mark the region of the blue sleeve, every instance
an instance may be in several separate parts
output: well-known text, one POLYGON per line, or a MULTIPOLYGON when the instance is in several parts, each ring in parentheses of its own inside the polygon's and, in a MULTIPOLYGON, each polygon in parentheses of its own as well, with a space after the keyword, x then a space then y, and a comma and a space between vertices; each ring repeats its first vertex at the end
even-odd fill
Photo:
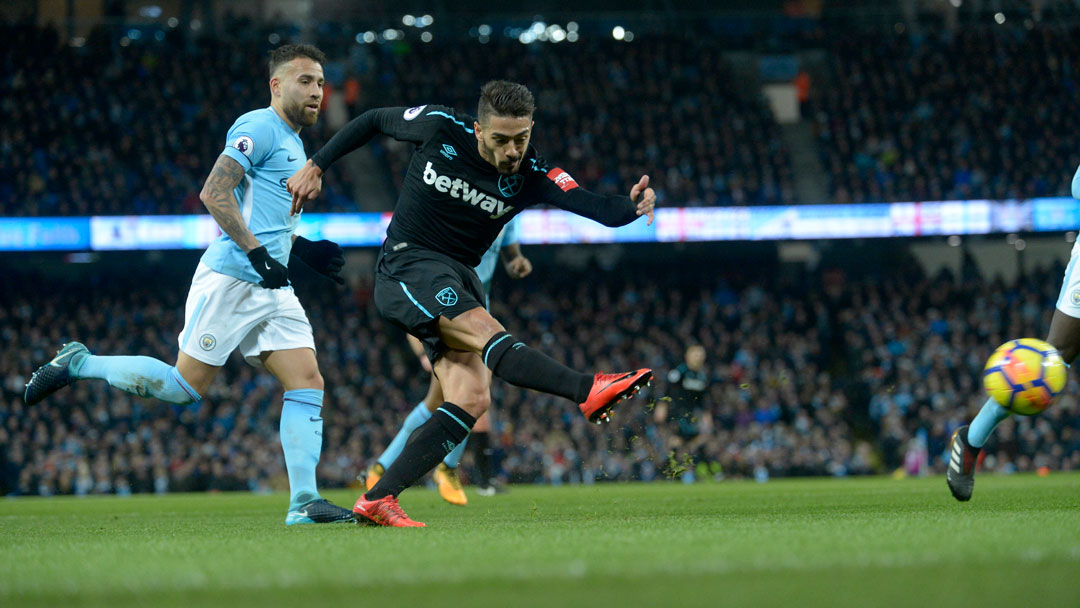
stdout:
POLYGON ((222 153, 241 164, 245 172, 249 172, 255 167, 261 166, 272 153, 275 148, 275 137, 273 128, 267 122, 248 115, 244 115, 236 121, 228 133, 226 139, 226 146, 222 153))
POLYGON ((503 228, 504 232, 501 247, 506 247, 514 244, 520 242, 520 215, 519 215, 512 218, 510 222, 503 228))
POLYGON ((1080 199, 1080 168, 1079 166, 1072 180, 1071 189, 1071 193, 1074 198, 1080 199))

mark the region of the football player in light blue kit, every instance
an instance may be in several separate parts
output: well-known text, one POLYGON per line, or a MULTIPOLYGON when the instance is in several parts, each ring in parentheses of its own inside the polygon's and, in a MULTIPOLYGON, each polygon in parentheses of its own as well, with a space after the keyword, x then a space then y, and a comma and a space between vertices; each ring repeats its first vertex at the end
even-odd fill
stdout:
MULTIPOLYGON (((532 262, 522 254, 519 241, 519 230, 520 215, 507 224, 483 256, 475 271, 482 282, 488 301, 485 306, 490 309, 490 292, 496 267, 501 259, 508 275, 515 279, 523 278, 532 272, 532 262)), ((427 421, 444 400, 441 386, 437 378, 432 376, 427 395, 408 415, 398 433, 373 465, 368 468, 365 480, 366 488, 371 489, 390 465, 397 459, 414 430, 427 421)), ((468 501, 456 471, 470 438, 465 438, 437 467, 433 475, 441 496, 450 504, 465 505, 468 501)), ((482 495, 495 494, 490 447, 490 410, 478 419, 470 434, 476 446, 478 458, 477 467, 481 476, 478 492, 482 495)), ((426 372, 431 372, 431 365, 419 340, 408 334, 409 342, 426 372)))
POLYGON ((340 247, 329 241, 312 242, 294 235, 300 217, 290 215, 291 197, 284 187, 286 179, 304 165, 307 158, 297 132, 316 123, 323 94, 325 56, 317 48, 306 45, 284 45, 270 53, 271 106, 241 115, 228 132, 226 143, 199 196, 224 233, 207 248, 194 275, 186 306, 184 328, 178 337, 179 353, 175 367, 146 356, 94 356, 78 341, 65 344, 54 359, 37 370, 26 387, 25 402, 31 405, 75 380, 103 379, 116 388, 144 397, 152 397, 178 405, 198 402, 233 350, 239 348, 249 365, 265 368, 283 384, 285 391, 279 430, 292 494, 285 524, 355 522, 352 511, 332 504, 318 496, 315 472, 322 446, 323 380, 317 365, 311 325, 287 278, 291 254, 321 274, 342 284, 339 273, 344 261, 340 247))
MULTIPOLYGON (((970 500, 973 490, 975 469, 979 455, 985 443, 998 424, 1010 416, 1010 411, 989 398, 969 425, 962 426, 954 431, 950 444, 950 459, 946 472, 948 486, 956 499, 962 501, 970 500)), ((1046 340, 1057 349, 1067 365, 1071 365, 1080 354, 1080 272, 1077 268, 1080 257, 1080 240, 1073 247, 1046 340)), ((1080 199, 1080 168, 1079 166, 1070 184, 1073 198, 1080 199)))

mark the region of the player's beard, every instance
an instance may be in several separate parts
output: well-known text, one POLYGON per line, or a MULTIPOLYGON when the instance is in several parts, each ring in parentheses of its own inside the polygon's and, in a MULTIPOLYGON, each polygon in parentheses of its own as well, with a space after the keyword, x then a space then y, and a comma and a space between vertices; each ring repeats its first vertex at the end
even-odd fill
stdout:
POLYGON ((292 123, 304 127, 310 127, 316 124, 318 117, 318 112, 311 114, 306 112, 306 103, 298 103, 285 107, 285 114, 292 123))
POLYGON ((494 148, 487 147, 481 139, 480 148, 481 156, 495 167, 498 173, 502 175, 512 175, 517 173, 520 166, 521 159, 511 167, 507 168, 497 162, 497 156, 494 148))

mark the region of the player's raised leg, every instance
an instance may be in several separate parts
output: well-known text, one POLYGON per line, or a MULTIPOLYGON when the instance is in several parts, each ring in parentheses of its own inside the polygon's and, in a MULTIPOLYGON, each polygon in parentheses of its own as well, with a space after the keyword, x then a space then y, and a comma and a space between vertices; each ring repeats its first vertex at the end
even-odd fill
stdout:
POLYGON ((420 479, 467 437, 478 416, 484 414, 490 403, 490 372, 473 352, 448 351, 435 362, 435 372, 440 380, 446 400, 436 410, 429 421, 420 426, 411 436, 402 453, 376 485, 357 501, 353 511, 372 523, 397 527, 415 527, 424 525, 408 518, 397 503, 397 495, 420 479))
POLYGON ((185 405, 199 400, 220 368, 195 361, 198 365, 181 369, 182 361, 173 366, 151 357, 141 356, 93 356, 86 347, 78 342, 71 342, 63 345, 54 358, 34 372, 25 389, 24 400, 29 405, 36 404, 49 395, 77 380, 92 379, 106 380, 111 386, 141 397, 151 397, 171 403, 185 405))
POLYGON ((323 400, 323 380, 318 368, 314 351, 309 348, 294 348, 262 353, 260 359, 265 368, 280 381, 285 389, 279 430, 290 486, 290 502, 285 524, 350 523, 355 519, 350 511, 326 501, 317 493, 316 468, 321 454, 323 422, 322 414, 323 400))
POLYGON ((640 369, 632 372, 613 374, 598 373, 592 376, 577 372, 517 340, 483 308, 474 308, 452 319, 440 317, 439 326, 442 340, 451 348, 474 352, 480 356, 483 363, 498 377, 514 385, 564 397, 577 403, 581 412, 592 422, 611 421, 610 412, 616 403, 634 394, 651 381, 652 373, 650 369, 640 369))

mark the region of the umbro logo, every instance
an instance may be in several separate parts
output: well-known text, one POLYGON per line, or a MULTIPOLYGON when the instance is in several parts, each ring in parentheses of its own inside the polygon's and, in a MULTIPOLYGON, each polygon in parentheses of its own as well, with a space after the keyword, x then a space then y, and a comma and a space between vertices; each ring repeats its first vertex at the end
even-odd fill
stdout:
POLYGON ((449 160, 453 160, 458 154, 454 147, 448 144, 443 144, 441 154, 449 160))

